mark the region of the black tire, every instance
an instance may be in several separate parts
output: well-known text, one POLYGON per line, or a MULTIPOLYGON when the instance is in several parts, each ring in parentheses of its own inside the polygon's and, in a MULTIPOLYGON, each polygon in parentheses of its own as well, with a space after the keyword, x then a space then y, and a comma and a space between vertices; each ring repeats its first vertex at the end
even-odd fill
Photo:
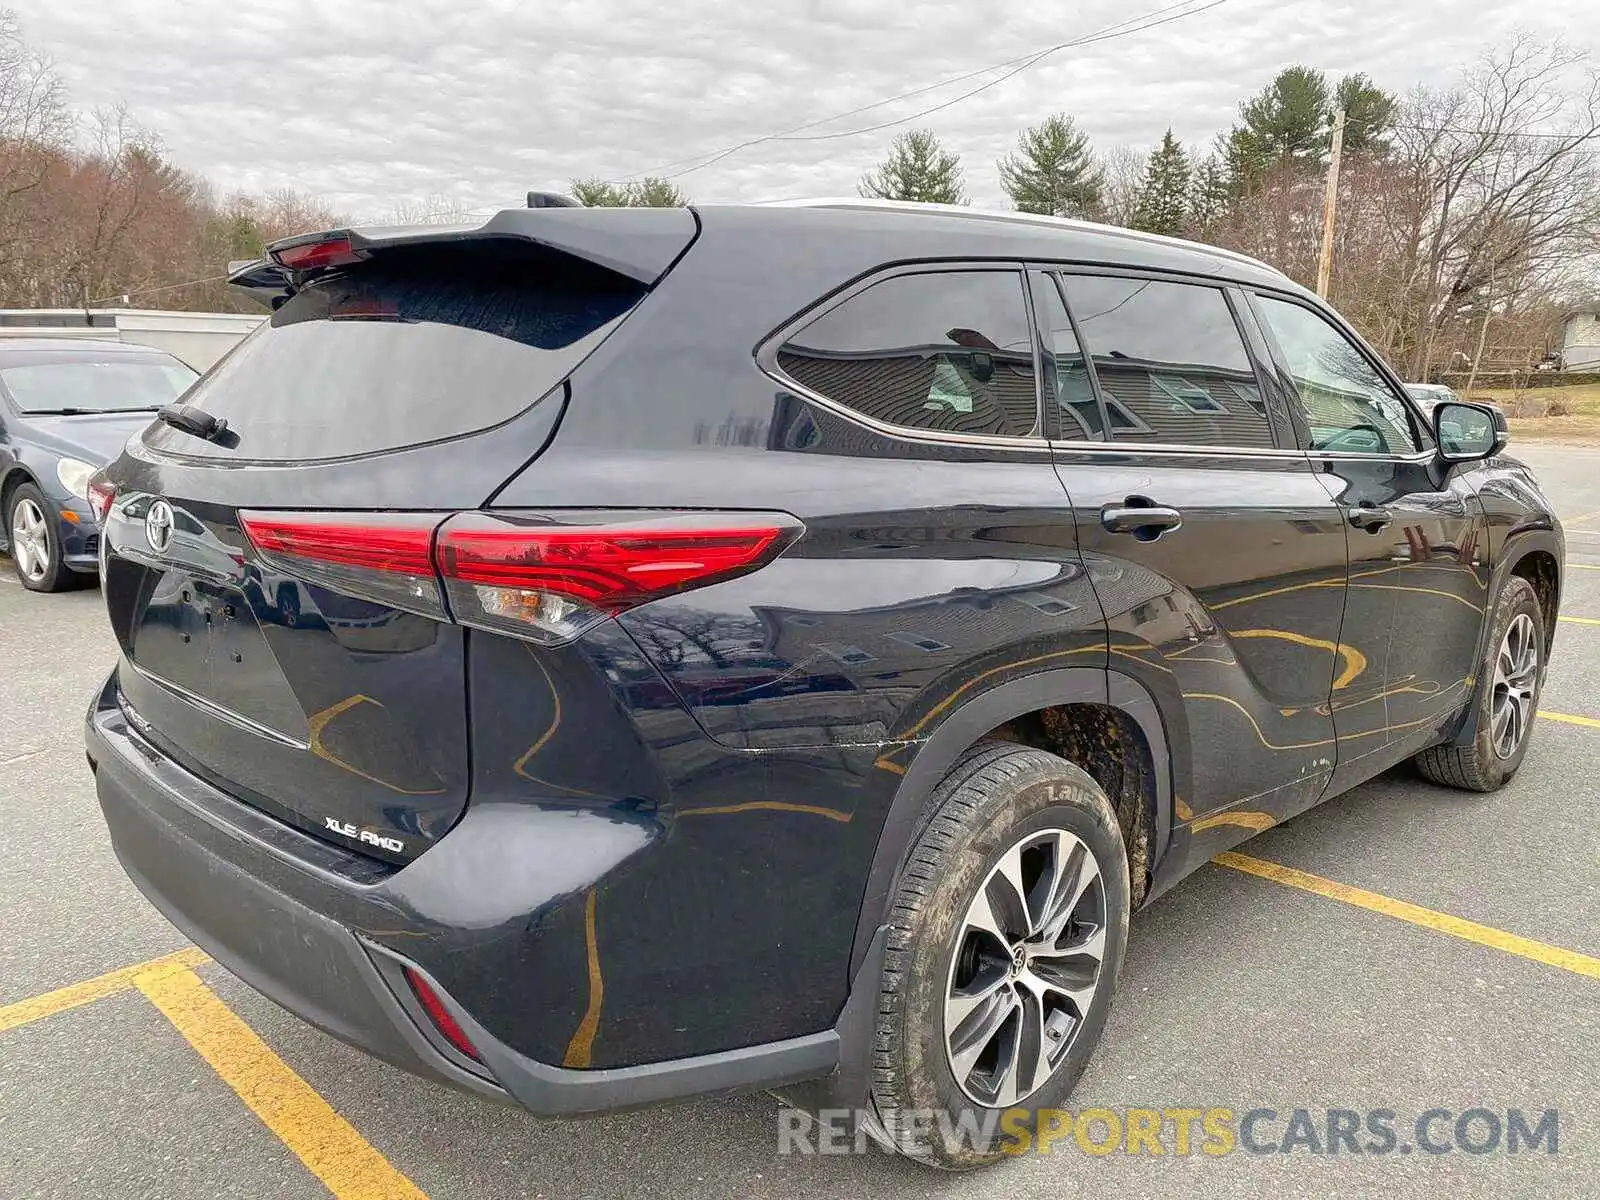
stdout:
POLYGON ((1413 759, 1419 771, 1433 783, 1476 792, 1492 792, 1513 778, 1526 755, 1546 667, 1546 631, 1536 592, 1527 580, 1513 575, 1506 580, 1493 604, 1484 656, 1478 667, 1476 688, 1463 732, 1454 740, 1422 751, 1413 759), (1537 660, 1529 714, 1513 752, 1504 756, 1496 750, 1493 717, 1496 690, 1495 679, 1496 666, 1509 629, 1521 616, 1530 619, 1535 634, 1533 644, 1537 660))
MULTIPOLYGON (((1103 1029, 1127 937, 1129 902, 1128 862, 1114 809, 1097 783, 1077 766, 1044 751, 1007 744, 984 744, 957 761, 931 798, 932 814, 903 866, 892 905, 871 1075, 871 1094, 879 1117, 902 1153, 938 1168, 963 1169, 992 1163, 1019 1149, 1018 1127, 1033 1132, 1039 1109, 1060 1109, 1083 1071, 1103 1029), (1076 919, 1087 910, 1103 920, 1104 947, 1090 1000, 1049 1033, 1046 1022, 1031 1027, 1064 1044, 1053 1064, 1035 1059, 1037 1072, 1019 1078, 1047 1080, 1011 1105, 977 1103, 956 1079, 946 1038, 946 998, 975 936, 966 925, 970 907, 1006 855, 1033 836, 1056 837, 1055 830, 1070 833, 1093 855, 1100 881, 1083 894, 1090 908, 1076 907, 1056 940, 1081 937, 1095 926, 1076 919), (988 1142, 960 1134, 962 1117, 992 1131, 988 1142), (1004 1108, 1025 1109, 1000 1125, 1004 1108)), ((1016 1010, 1019 1030, 1027 1008, 1027 993, 1019 980, 1012 989, 1023 1005, 1016 1010)), ((1008 972, 1002 991, 1024 966, 987 967, 1008 972)), ((1031 906, 1042 886, 1023 887, 1031 906)), ((1035 961, 1022 954, 1028 971, 1035 961)), ((1093 961, 1074 957, 1074 966, 1093 961)), ((1035 1035, 1030 1046, 1046 1044, 1035 1035)))
POLYGON ((5 525, 14 571, 24 587, 37 592, 56 592, 66 590, 76 584, 75 573, 65 565, 56 526, 58 518, 54 507, 34 483, 22 483, 13 490, 6 505, 5 525), (26 503, 43 518, 44 563, 40 571, 25 569, 16 534, 18 513, 26 503))

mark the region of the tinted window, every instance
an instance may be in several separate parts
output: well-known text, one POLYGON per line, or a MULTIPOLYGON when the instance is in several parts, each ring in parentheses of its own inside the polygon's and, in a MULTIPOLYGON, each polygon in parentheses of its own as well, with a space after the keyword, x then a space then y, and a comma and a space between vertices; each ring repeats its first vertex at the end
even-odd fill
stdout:
POLYGON ((1037 431, 1037 391, 1034 359, 1020 272, 971 271, 901 275, 875 283, 809 324, 779 350, 778 361, 783 370, 801 385, 877 420, 901 426, 974 434, 1026 436, 1037 431))
POLYGON ((511 241, 390 252, 306 286, 196 384, 187 401, 227 420, 239 443, 228 448, 159 426, 145 436, 148 444, 180 454, 272 461, 344 457, 416 445, 487 428, 524 411, 563 379, 641 297, 641 286, 581 261, 535 250, 511 241))
POLYGON ((1052 276, 1034 275, 1035 311, 1053 371, 1055 401, 1059 410, 1060 437, 1070 440, 1104 440, 1104 421, 1083 354, 1059 292, 1059 282, 1052 276))
POLYGON ((1221 290, 1210 287, 1124 277, 1063 276, 1069 302, 1104 396, 1114 438, 1205 445, 1270 448, 1275 442, 1248 354, 1221 290))
POLYGON ((108 361, 56 361, 10 367, 0 370, 0 376, 22 413, 41 413, 66 411, 117 412, 157 409, 175 400, 196 380, 196 372, 176 359, 161 359, 126 361, 119 359, 108 361))
POLYGON ((1296 383, 1311 436, 1309 449, 1401 454, 1418 449, 1404 404, 1355 344, 1321 315, 1300 305, 1269 297, 1258 297, 1258 305, 1285 358, 1296 383))

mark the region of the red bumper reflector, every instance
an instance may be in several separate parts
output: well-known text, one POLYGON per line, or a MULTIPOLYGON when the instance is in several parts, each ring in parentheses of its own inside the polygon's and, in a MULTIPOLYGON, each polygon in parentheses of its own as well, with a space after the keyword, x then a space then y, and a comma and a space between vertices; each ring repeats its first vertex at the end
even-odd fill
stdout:
POLYGON ((405 966, 403 973, 415 996, 441 1035, 459 1052, 477 1062, 482 1063, 482 1057, 437 993, 420 973, 410 966, 405 966))

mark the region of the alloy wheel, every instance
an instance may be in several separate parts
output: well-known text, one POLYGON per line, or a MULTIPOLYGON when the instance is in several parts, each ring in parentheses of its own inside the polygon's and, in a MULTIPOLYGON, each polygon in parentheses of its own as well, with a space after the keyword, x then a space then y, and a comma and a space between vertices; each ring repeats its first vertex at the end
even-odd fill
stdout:
POLYGON ((1525 613, 1519 613, 1513 619, 1505 634, 1496 658, 1493 681, 1491 729, 1495 753, 1501 760, 1511 758, 1525 738, 1533 718, 1539 666, 1539 649, 1537 631, 1532 618, 1525 613))
POLYGON ((48 527, 44 513, 32 499, 25 496, 18 501, 13 510, 10 542, 13 556, 19 570, 28 581, 41 581, 50 567, 50 545, 48 527))
POLYGON ((1105 890, 1099 865, 1086 843, 1069 831, 1053 828, 1027 833, 1004 853, 970 903, 957 935, 944 1006, 944 1031, 947 1059, 957 1083, 968 1098, 985 1107, 1002 1108, 1016 1104, 1042 1087, 1065 1057, 1087 1016, 1100 982, 1107 924, 1105 890))

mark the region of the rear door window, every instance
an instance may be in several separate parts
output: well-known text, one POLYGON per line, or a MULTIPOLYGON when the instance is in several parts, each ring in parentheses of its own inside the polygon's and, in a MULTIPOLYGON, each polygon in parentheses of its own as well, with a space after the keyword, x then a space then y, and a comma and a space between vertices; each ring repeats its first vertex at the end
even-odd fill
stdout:
POLYGON ((641 285, 577 259, 507 240, 391 250, 314 282, 293 296, 195 386, 185 400, 227 421, 237 445, 209 442, 157 425, 146 436, 147 445, 175 454, 255 461, 302 461, 360 456, 447 439, 500 424, 531 406, 566 377, 645 293, 641 285))
POLYGON ((1262 394, 1243 340, 1223 292, 1219 288, 1138 277, 1063 275, 1069 306, 1101 390, 1114 440, 1241 448, 1272 448, 1275 443, 1262 394))
POLYGON ((1037 373, 1021 273, 1012 269, 903 273, 869 285, 803 327, 779 348, 776 363, 790 378, 807 389, 880 422, 901 427, 969 434, 1023 437, 1039 435, 1037 373))

